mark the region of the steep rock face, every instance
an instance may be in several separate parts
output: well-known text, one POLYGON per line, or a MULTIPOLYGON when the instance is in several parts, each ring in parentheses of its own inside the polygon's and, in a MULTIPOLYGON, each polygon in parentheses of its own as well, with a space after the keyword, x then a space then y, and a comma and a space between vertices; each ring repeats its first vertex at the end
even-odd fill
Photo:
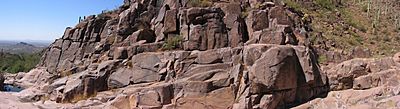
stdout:
POLYGON ((46 68, 52 77, 47 83, 39 83, 46 88, 36 88, 45 95, 39 95, 59 103, 77 103, 73 106, 81 107, 124 108, 128 109, 137 108, 232 108, 236 109, 255 108, 272 109, 293 107, 317 97, 322 97, 327 94, 329 87, 327 78, 325 73, 321 71, 317 62, 317 56, 309 46, 306 31, 300 35, 293 32, 304 29, 304 23, 300 20, 303 14, 291 12, 282 5, 271 2, 249 1, 213 1, 209 7, 194 7, 193 1, 183 0, 125 0, 123 6, 115 10, 95 16, 88 16, 74 28, 67 28, 62 38, 56 40, 47 50, 38 66, 46 68), (172 48, 174 51, 164 51, 172 48))
POLYGON ((236 47, 248 44, 262 43, 263 44, 303 44, 308 39, 295 36, 293 31, 301 29, 303 24, 295 22, 301 22, 301 14, 291 12, 281 5, 276 5, 271 2, 260 2, 261 6, 254 7, 250 7, 244 2, 228 1, 230 2, 215 1, 212 7, 187 7, 191 2, 172 0, 153 1, 133 1, 127 2, 118 9, 95 16, 88 16, 75 27, 66 29, 62 38, 57 40, 48 48, 39 65, 40 66, 47 67, 49 72, 57 74, 67 71, 78 72, 73 68, 82 67, 86 67, 93 63, 100 62, 112 59, 125 59, 139 53, 157 51, 162 48, 163 43, 168 41, 167 39, 178 37, 179 41, 179 45, 178 49, 190 51, 195 50, 207 50, 228 47, 236 47))

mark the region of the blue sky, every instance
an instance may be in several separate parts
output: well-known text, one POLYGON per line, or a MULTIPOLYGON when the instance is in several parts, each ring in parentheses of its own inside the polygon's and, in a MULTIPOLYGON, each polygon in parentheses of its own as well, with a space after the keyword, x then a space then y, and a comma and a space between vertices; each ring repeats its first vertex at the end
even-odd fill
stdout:
POLYGON ((84 16, 97 14, 104 10, 110 10, 116 8, 122 4, 123 0, 0 0, 0 40, 46 40, 51 41, 57 38, 61 37, 66 27, 71 27, 75 26, 78 22, 79 16, 84 16))

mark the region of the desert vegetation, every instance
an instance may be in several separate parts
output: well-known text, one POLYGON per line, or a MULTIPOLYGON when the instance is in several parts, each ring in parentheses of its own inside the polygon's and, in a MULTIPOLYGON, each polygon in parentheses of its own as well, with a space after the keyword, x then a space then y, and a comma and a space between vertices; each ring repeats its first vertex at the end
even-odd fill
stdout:
POLYGON ((22 72, 26 72, 35 67, 38 62, 39 62, 40 58, 40 53, 26 54, 14 54, 4 53, 0 53, 0 72, 15 73, 22 72))
POLYGON ((400 25, 400 13, 395 10, 400 10, 400 5, 399 1, 393 0, 316 0, 311 3, 297 0, 284 0, 285 4, 293 10, 301 12, 312 17, 313 22, 311 25, 313 29, 310 36, 314 45, 319 46, 325 46, 325 49, 329 51, 342 51, 346 54, 356 47, 360 47, 365 49, 369 49, 375 57, 379 57, 383 56, 392 55, 400 49, 398 42, 400 38, 398 33, 400 25), (317 42, 322 39, 325 40, 324 45, 318 45, 322 42, 317 42), (320 40, 314 40, 319 38, 320 40))
POLYGON ((169 37, 164 43, 162 47, 163 50, 173 50, 179 48, 182 44, 183 40, 182 36, 178 35, 177 35, 173 37, 169 37))

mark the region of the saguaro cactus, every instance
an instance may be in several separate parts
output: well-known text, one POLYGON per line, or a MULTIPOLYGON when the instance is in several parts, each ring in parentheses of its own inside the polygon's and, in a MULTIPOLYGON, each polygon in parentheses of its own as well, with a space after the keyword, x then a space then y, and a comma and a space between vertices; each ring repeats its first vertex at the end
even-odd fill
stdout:
POLYGON ((369 17, 370 10, 371 6, 371 0, 368 0, 367 3, 367 16, 369 17))

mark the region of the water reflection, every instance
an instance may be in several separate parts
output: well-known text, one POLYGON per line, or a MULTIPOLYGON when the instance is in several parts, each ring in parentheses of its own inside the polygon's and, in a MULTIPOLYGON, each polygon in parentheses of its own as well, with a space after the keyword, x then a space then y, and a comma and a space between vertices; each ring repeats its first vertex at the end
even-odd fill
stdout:
POLYGON ((4 85, 3 88, 5 92, 19 92, 23 90, 22 88, 16 86, 10 85, 4 85))

